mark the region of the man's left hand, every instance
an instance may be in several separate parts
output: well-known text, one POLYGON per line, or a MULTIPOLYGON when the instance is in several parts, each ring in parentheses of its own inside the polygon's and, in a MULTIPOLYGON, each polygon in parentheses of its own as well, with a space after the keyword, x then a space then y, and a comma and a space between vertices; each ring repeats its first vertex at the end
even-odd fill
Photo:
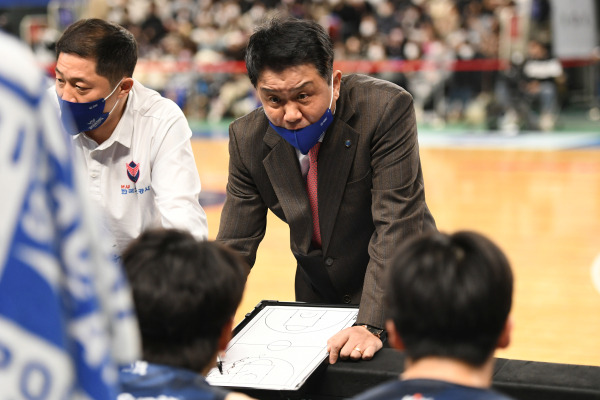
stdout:
POLYGON ((329 353, 329 360, 330 364, 334 364, 339 358, 343 360, 349 359, 354 360, 368 360, 372 359, 375 353, 382 348, 383 345, 381 340, 370 332, 363 326, 353 326, 344 329, 330 338, 327 343, 327 349, 329 353))

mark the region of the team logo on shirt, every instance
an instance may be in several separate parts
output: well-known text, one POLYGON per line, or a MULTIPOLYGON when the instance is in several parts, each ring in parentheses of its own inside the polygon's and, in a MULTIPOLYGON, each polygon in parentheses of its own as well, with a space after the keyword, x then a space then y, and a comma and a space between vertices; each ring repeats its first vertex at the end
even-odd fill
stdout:
POLYGON ((128 164, 126 164, 127 174, 127 175, 132 182, 136 183, 140 176, 139 167, 140 164, 138 162, 137 164, 132 161, 128 164))

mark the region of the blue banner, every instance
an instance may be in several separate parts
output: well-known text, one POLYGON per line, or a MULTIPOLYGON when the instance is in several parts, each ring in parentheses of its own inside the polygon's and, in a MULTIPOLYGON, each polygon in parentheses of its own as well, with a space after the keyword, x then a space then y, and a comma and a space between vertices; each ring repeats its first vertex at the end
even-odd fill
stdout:
POLYGON ((76 398, 89 399, 114 399, 118 392, 116 365, 138 359, 140 345, 130 292, 121 268, 111 260, 109 249, 105 248, 80 184, 69 137, 64 132, 48 93, 46 79, 29 51, 16 40, 0 33, 0 59, 11 61, 0 63, 0 218, 0 360, 0 390, 3 398, 41 400, 76 398))

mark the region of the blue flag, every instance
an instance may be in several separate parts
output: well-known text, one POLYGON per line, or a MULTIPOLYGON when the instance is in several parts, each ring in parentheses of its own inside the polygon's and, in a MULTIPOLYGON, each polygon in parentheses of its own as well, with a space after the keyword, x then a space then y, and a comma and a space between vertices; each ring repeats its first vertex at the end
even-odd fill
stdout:
POLYGON ((2 398, 42 400, 75 398, 88 399, 114 399, 118 394, 116 366, 136 360, 140 353, 140 342, 130 291, 120 266, 115 263, 104 243, 80 185, 69 137, 65 133, 47 91, 48 83, 29 50, 16 40, 0 33, 0 83, 0 247, 0 390, 2 398))

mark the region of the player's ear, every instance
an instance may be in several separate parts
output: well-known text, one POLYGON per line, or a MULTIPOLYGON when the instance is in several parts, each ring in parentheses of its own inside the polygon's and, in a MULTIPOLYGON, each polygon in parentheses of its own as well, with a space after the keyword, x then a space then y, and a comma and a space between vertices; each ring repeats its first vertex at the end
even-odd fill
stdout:
POLYGON ((337 70, 333 71, 333 103, 335 103, 339 97, 341 84, 342 73, 340 70, 337 70))
POLYGON ((232 333, 234 321, 234 317, 230 317, 232 318, 223 326, 218 342, 218 351, 224 351, 232 337, 232 333))
POLYGON ((404 345, 403 341, 398 332, 394 323, 390 318, 386 322, 386 328, 388 340, 392 347, 398 350, 404 350, 404 345))
POLYGON ((513 326, 513 321, 511 316, 509 315, 502 331, 498 340, 497 347, 497 348, 502 349, 508 347, 510 343, 513 326))
POLYGON ((119 97, 123 97, 128 94, 131 90, 133 86, 134 82, 133 78, 127 77, 125 77, 120 83, 119 85, 118 94, 119 97))

